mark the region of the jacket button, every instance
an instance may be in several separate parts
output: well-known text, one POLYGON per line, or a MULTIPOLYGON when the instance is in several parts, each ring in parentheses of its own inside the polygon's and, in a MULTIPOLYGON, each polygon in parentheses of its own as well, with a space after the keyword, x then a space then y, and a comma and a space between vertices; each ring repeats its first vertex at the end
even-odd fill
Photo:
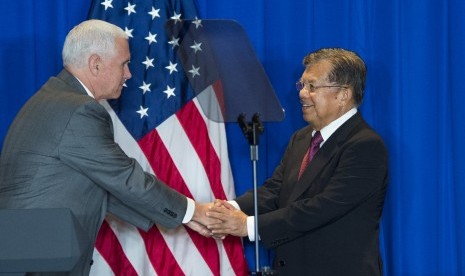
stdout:
POLYGON ((282 260, 282 258, 279 262, 279 266, 284 267, 286 264, 285 260, 282 260))

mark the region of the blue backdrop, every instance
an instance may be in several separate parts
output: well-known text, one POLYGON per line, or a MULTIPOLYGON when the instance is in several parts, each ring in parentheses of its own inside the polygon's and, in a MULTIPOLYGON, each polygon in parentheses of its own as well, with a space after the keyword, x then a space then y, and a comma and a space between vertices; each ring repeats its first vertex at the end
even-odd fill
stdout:
MULTIPOLYGON (((405 0, 376 1, 358 0, 316 0, 300 1, 252 0, 215 1, 197 0, 200 15, 204 18, 237 20, 245 29, 267 73, 286 112, 284 122, 265 123, 265 131, 260 140, 258 170, 259 184, 270 175, 279 161, 291 134, 304 125, 294 84, 302 72, 301 59, 309 52, 322 47, 344 47, 357 51, 368 65, 368 79, 366 97, 361 110, 367 120, 384 138, 390 154, 390 182, 383 215, 381 241, 386 275, 465 275, 465 269, 465 142, 465 129, 462 122, 465 118, 465 83, 463 79, 465 35, 465 1, 405 0)), ((73 26, 86 18, 91 0, 53 0, 43 1, 25 0, 19 1, 2 1, 0 52, 1 61, 0 72, 0 144, 19 108, 49 77, 61 70, 61 50, 65 35, 73 26)), ((252 170, 249 154, 249 146, 237 125, 228 123, 227 128, 231 163, 236 184, 237 195, 252 187, 252 170)), ((254 268, 253 245, 247 244, 250 265, 254 268)), ((268 263, 268 252, 263 250, 262 263, 268 263)))

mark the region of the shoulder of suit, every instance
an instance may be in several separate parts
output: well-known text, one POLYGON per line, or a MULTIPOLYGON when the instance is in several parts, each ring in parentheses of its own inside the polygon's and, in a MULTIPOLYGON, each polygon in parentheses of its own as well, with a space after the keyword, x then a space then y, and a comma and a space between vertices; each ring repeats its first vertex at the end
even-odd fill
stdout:
POLYGON ((99 113, 105 116, 109 115, 103 106, 97 101, 88 95, 78 81, 71 75, 69 73, 65 74, 65 78, 62 78, 63 74, 61 72, 57 77, 53 77, 48 80, 37 94, 37 97, 41 99, 41 101, 45 102, 49 105, 53 105, 56 109, 71 115, 78 110, 95 113, 99 113))
POLYGON ((310 136, 313 131, 313 128, 309 125, 307 126, 306 126, 294 132, 294 136, 298 137, 302 136, 306 136, 310 134, 310 136))

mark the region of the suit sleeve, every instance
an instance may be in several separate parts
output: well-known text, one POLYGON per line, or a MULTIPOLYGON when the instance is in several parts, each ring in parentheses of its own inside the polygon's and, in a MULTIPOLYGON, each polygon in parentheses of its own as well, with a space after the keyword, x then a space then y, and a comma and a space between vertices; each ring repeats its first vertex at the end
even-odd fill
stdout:
POLYGON ((261 239, 267 247, 273 247, 285 242, 293 240, 307 233, 315 230, 339 219, 359 206, 372 197, 384 192, 387 175, 387 152, 381 139, 377 136, 372 135, 349 143, 343 148, 337 158, 339 158, 329 177, 318 180, 326 183, 313 183, 324 187, 321 191, 311 196, 304 196, 284 207, 264 214, 259 215, 259 232, 261 239))
MULTIPOLYGON (((172 189, 152 175, 144 172, 140 165, 133 159, 128 157, 114 141, 111 118, 104 108, 98 102, 93 101, 82 105, 73 113, 61 140, 59 157, 69 166, 85 175, 97 185, 108 192, 127 207, 154 222, 169 228, 177 227, 181 223, 187 209, 187 201, 185 197, 172 189)), ((122 208, 112 209, 115 212, 124 210, 122 208)))
POLYGON ((118 199, 111 195, 108 197, 107 212, 116 216, 125 221, 130 223, 135 226, 145 231, 147 231, 152 227, 154 223, 149 219, 145 217, 122 202, 118 199))

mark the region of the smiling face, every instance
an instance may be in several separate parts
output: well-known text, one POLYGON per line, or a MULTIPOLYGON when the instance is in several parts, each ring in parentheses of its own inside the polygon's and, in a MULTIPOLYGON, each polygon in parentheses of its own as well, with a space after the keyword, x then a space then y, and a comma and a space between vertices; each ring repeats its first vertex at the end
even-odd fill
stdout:
POLYGON ((307 67, 303 73, 300 81, 306 85, 299 91, 299 96, 302 107, 303 116, 304 120, 311 124, 315 130, 319 130, 338 118, 350 109, 351 89, 345 86, 341 86, 336 83, 332 83, 327 80, 327 77, 333 68, 331 63, 325 60, 321 60, 307 67))
POLYGON ((96 73, 96 82, 92 85, 94 89, 94 95, 97 100, 104 99, 116 99, 120 97, 125 81, 132 77, 128 66, 130 59, 130 53, 127 39, 123 38, 116 38, 115 49, 114 53, 106 56, 99 56, 92 66, 96 73))

